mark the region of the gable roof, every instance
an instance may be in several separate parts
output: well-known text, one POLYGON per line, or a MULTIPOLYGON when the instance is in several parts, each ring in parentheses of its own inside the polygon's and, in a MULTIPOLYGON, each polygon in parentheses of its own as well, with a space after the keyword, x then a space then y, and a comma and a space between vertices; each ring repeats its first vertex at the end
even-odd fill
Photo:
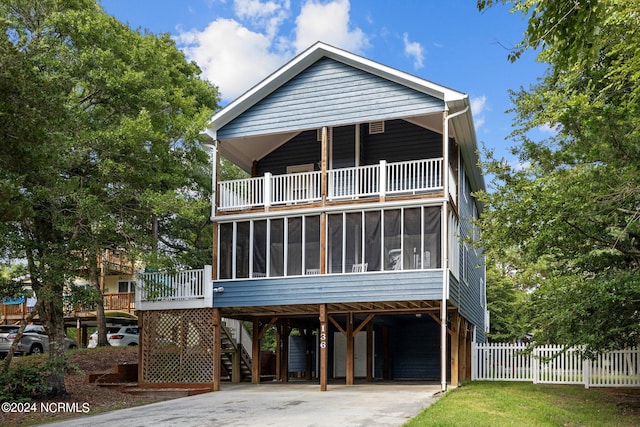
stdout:
POLYGON ((217 139, 217 131, 284 84, 320 59, 324 57, 336 60, 345 64, 442 100, 446 103, 452 113, 457 111, 459 102, 468 99, 467 95, 412 75, 331 46, 321 42, 317 42, 309 48, 298 55, 286 64, 232 102, 213 116, 206 131, 213 139, 217 139))
MULTIPOLYGON (((484 180, 478 166, 478 158, 476 138, 468 95, 337 48, 318 41, 309 48, 301 53, 214 115, 211 119, 205 133, 215 140, 221 139, 218 131, 243 115, 270 95, 290 82, 310 67, 323 58, 327 58, 389 81, 444 102, 444 108, 451 117, 451 136, 455 135, 467 164, 474 166, 468 175, 473 189, 485 189, 484 180)), ((222 154, 247 170, 250 165, 247 161, 249 145, 222 144, 222 154)), ((263 150, 275 147, 281 142, 284 135, 287 139, 296 133, 293 129, 282 130, 280 137, 264 134, 261 145, 263 150)), ((442 120, 437 120, 438 126, 442 127, 442 120)))

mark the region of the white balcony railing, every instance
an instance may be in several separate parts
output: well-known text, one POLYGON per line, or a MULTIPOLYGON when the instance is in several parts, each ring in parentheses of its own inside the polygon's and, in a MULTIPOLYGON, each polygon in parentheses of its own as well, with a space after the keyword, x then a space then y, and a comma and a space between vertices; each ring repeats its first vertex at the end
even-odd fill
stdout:
MULTIPOLYGON (((328 183, 327 196, 328 200, 350 199, 381 196, 388 194, 416 194, 422 192, 439 190, 443 188, 442 158, 401 162, 387 163, 383 160, 378 165, 374 165, 328 170, 327 175, 328 183)), ((269 172, 262 177, 220 182, 219 187, 220 200, 217 209, 221 211, 239 210, 248 208, 311 202, 321 200, 321 171, 272 176, 269 172)))
POLYGON ((211 283, 212 271, 212 266, 205 266, 205 269, 190 270, 173 273, 161 272, 139 273, 137 277, 136 308, 141 310, 150 309, 159 309, 163 306, 174 301, 181 301, 185 304, 185 308, 212 307, 213 287, 211 283))

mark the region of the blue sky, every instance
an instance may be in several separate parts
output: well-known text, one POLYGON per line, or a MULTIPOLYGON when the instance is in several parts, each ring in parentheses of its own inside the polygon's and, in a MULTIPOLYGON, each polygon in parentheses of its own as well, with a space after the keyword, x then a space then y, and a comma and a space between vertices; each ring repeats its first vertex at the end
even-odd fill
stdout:
POLYGON ((507 90, 530 86, 544 73, 544 65, 535 62, 535 55, 529 52, 514 64, 507 61, 508 48, 521 40, 526 23, 522 15, 510 13, 507 7, 499 5, 481 13, 476 9, 476 0, 165 0, 101 0, 104 10, 134 28, 146 29, 154 33, 170 33, 188 58, 197 62, 203 71, 203 76, 219 87, 224 106, 318 40, 366 57, 370 59, 468 94, 471 100, 479 145, 484 145, 514 163, 507 150, 513 143, 505 139, 511 131, 512 116, 505 112, 512 107, 507 90))

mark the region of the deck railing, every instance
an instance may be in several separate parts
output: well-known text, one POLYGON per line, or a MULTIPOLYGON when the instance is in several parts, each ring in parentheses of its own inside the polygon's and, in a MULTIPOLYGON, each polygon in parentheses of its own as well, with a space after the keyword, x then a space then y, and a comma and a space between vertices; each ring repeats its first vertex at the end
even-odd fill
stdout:
POLYGON ((136 308, 140 310, 161 308, 162 303, 181 301, 184 308, 211 307, 213 299, 213 288, 211 280, 212 266, 206 266, 202 269, 181 271, 176 273, 158 272, 139 273, 137 279, 136 308))
MULTIPOLYGON (((443 189, 442 158, 436 158, 402 162, 388 163, 383 160, 379 164, 328 170, 327 175, 328 183, 327 196, 329 200, 351 199, 369 197, 382 197, 386 195, 413 194, 443 189)), ((262 177, 219 182, 219 203, 217 207, 218 211, 230 211, 250 208, 311 202, 321 200, 321 172, 316 171, 281 175, 274 175, 267 173, 262 177)))

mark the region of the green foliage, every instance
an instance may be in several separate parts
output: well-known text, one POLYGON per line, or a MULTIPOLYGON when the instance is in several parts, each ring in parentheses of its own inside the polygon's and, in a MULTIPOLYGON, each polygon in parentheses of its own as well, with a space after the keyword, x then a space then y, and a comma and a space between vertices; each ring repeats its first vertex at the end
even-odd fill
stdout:
POLYGON ((0 401, 5 402, 26 402, 47 396, 47 382, 42 370, 41 358, 36 357, 30 358, 3 371, 0 377, 0 401))
MULTIPOLYGON (((147 256, 156 263, 187 264, 191 257, 200 266, 210 243, 200 237, 207 234, 209 209, 207 204, 211 182, 207 154, 202 145, 200 132, 217 106, 217 89, 199 77, 200 71, 196 65, 187 61, 168 34, 156 35, 134 31, 105 13, 94 0, 16 0, 0 3, 0 137, 3 148, 0 152, 0 252, 11 259, 26 259, 33 289, 42 303, 39 315, 50 334, 62 335, 63 291, 78 273, 89 268, 100 252, 106 248, 124 249, 135 260, 147 256)), ((59 374, 53 389, 64 389, 59 374)))
POLYGON ((490 325, 490 331, 488 335, 489 340, 493 342, 512 342, 523 338, 530 330, 528 323, 525 321, 526 295, 518 286, 513 276, 510 276, 508 272, 498 268, 492 264, 488 264, 486 273, 487 277, 487 308, 491 314, 490 325))
MULTIPOLYGON (((515 60, 524 49, 537 48, 540 60, 549 63, 549 71, 536 85, 511 92, 516 115, 513 139, 519 143, 513 150, 521 165, 515 166, 488 153, 487 171, 494 176, 493 191, 480 196, 488 208, 482 222, 485 244, 491 257, 505 264, 516 261, 512 266, 519 277, 528 273, 532 294, 530 314, 539 342, 548 340, 565 344, 585 344, 594 352, 638 343, 637 312, 640 284, 635 278, 640 267, 640 118, 640 54, 640 1, 605 1, 583 0, 564 2, 527 0, 503 2, 512 4, 513 10, 527 14, 529 25, 523 41, 511 55, 515 60), (531 130, 551 129, 548 139, 533 140, 531 130), (635 309, 628 309, 625 300, 635 304, 635 309), (507 256, 513 250, 517 256, 507 256)), ((481 8, 491 6, 492 1, 478 3, 481 8)))

